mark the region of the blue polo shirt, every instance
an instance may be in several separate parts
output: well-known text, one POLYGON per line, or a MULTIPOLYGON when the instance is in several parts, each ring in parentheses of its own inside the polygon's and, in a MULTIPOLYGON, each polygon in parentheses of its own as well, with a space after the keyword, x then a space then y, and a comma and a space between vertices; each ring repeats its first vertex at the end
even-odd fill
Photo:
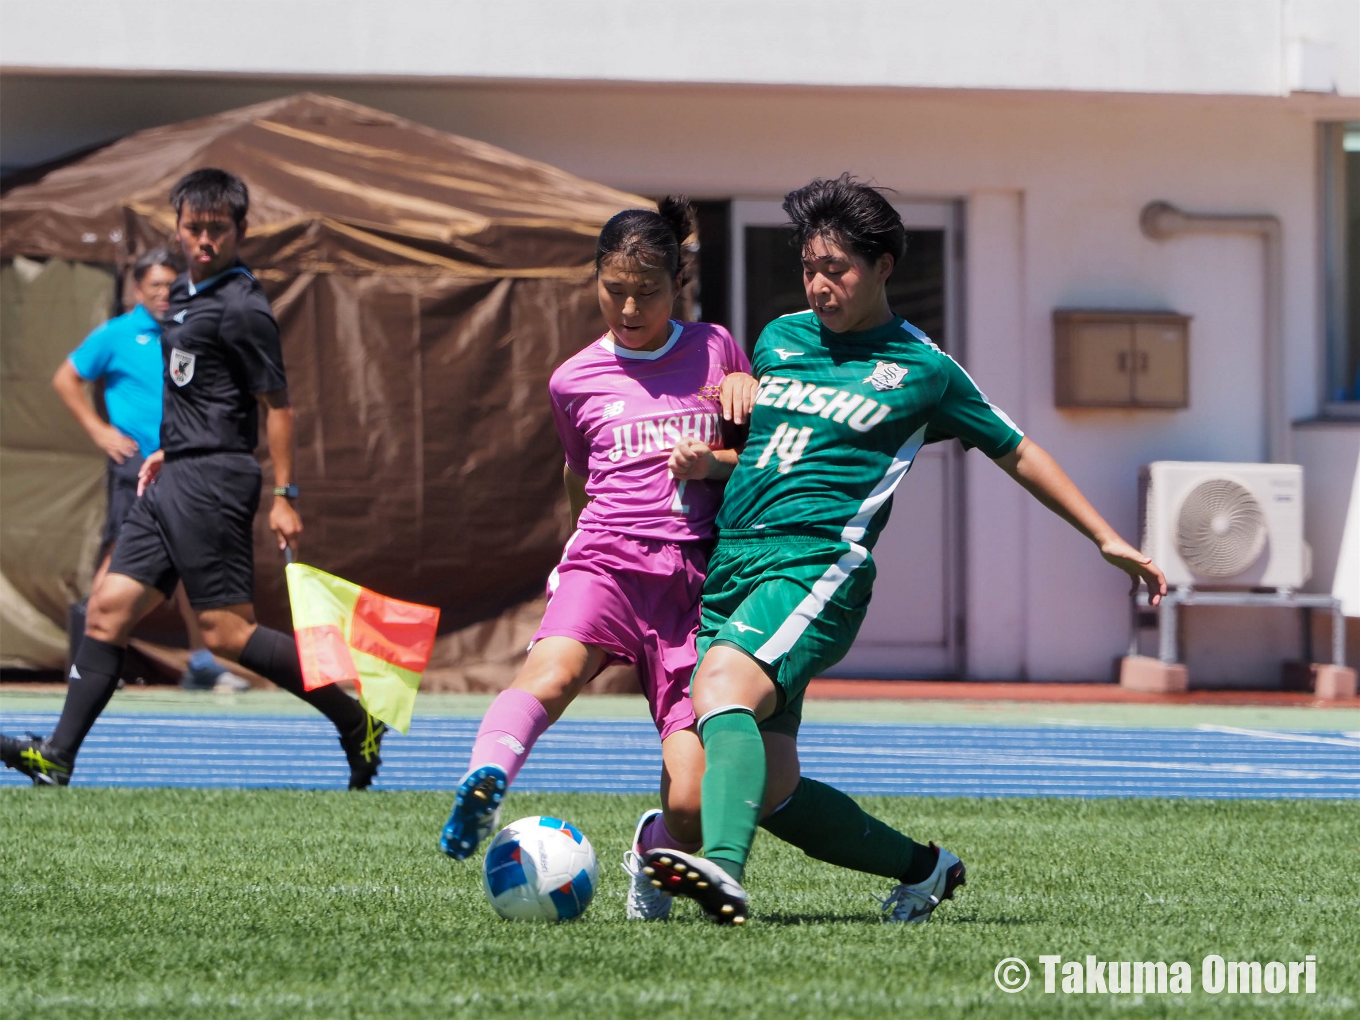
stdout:
POLYGON ((104 378, 104 398, 111 425, 138 443, 142 457, 148 456, 159 448, 164 384, 164 371, 160 340, 161 326, 143 306, 139 305, 130 312, 107 321, 92 332, 68 358, 80 377, 88 382, 104 378))

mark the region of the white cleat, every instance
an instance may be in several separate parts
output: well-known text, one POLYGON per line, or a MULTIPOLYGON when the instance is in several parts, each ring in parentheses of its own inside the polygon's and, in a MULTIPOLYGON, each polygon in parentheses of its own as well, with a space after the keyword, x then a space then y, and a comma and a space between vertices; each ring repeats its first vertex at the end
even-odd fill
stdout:
POLYGON ((943 900, 952 899, 956 888, 966 884, 965 867, 957 857, 948 851, 937 847, 932 843, 928 844, 938 850, 938 857, 936 865, 929 878, 915 884, 898 884, 886 899, 880 901, 883 909, 885 922, 916 924, 928 921, 932 912, 943 900))
POLYGON ((625 853, 622 865, 630 880, 626 906, 626 918, 641 920, 664 920, 668 918, 673 904, 672 898, 653 885, 651 878, 643 870, 644 866, 639 846, 642 833, 651 820, 662 813, 660 809, 651 809, 643 813, 636 827, 632 848, 625 853))

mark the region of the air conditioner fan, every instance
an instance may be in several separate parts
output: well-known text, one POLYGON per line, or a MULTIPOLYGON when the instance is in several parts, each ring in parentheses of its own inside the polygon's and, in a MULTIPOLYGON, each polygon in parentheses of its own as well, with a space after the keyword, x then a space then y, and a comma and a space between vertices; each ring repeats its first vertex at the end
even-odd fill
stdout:
POLYGON ((1232 578, 1252 565, 1261 555, 1267 540, 1266 516, 1259 502, 1247 488, 1231 480, 1218 478, 1205 481, 1195 487, 1184 499, 1177 518, 1177 548, 1183 560, 1198 576, 1232 578))

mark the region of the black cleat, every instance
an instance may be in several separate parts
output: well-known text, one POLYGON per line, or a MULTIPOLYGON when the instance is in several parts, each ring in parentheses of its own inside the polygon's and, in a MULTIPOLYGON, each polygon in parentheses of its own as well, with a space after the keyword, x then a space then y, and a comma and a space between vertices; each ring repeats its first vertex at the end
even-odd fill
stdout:
POLYGON ((66 761, 49 748, 44 738, 31 733, 27 739, 18 739, 0 735, 0 760, 6 766, 20 772, 31 779, 34 786, 68 786, 73 770, 73 763, 66 761))
POLYGON ((349 790, 365 790, 370 786, 381 764, 380 749, 383 737, 387 730, 386 724, 365 712, 365 722, 350 733, 341 737, 340 741, 350 768, 350 776, 348 786, 349 790))
POLYGON ((682 896, 695 900, 712 920, 719 924, 743 925, 747 918, 746 894, 741 885, 712 861, 670 849, 656 849, 643 854, 642 871, 654 887, 671 896, 682 896))

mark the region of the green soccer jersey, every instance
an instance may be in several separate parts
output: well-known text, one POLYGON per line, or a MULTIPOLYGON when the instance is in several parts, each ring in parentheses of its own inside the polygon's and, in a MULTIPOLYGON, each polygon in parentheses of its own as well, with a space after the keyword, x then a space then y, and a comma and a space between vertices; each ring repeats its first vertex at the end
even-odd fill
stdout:
POLYGON ((922 332, 900 318, 869 331, 837 334, 825 329, 811 310, 778 318, 763 329, 752 358, 753 374, 761 381, 748 441, 727 487, 717 523, 721 533, 810 532, 871 548, 889 515, 891 496, 923 444, 955 437, 995 459, 1017 448, 1024 435, 1017 426, 985 397, 965 371, 922 332))

